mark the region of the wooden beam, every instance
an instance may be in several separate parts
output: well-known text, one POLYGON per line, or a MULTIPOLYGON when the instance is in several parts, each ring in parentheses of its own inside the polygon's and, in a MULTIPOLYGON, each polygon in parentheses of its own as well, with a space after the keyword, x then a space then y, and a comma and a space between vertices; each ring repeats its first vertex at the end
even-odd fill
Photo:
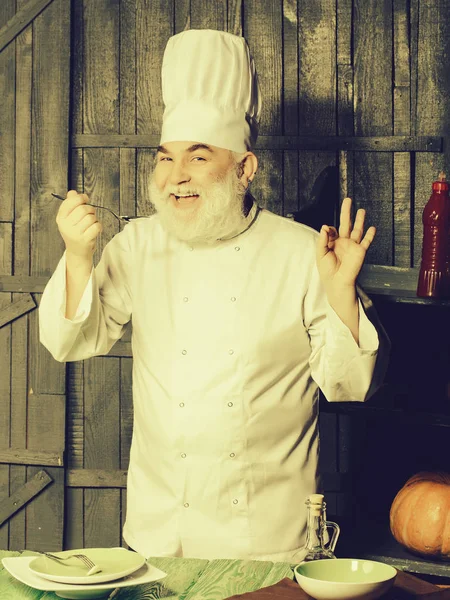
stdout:
POLYGON ((39 293, 43 292, 46 285, 50 277, 36 276, 25 276, 17 275, 15 276, 0 276, 0 292, 30 292, 39 293))
MULTIPOLYGON (((419 271, 418 267, 412 268, 365 264, 357 281, 368 294, 376 294, 404 296, 408 298, 415 297, 419 271)), ((33 292, 38 293, 42 292, 49 278, 45 277, 5 276, 0 276, 0 292, 33 292)), ((130 342, 118 341, 107 356, 127 357, 132 356, 130 342)), ((445 299, 433 301, 438 304, 440 303, 449 304, 445 299)), ((430 303, 429 299, 424 299, 424 303, 430 303)), ((295 216, 299 213, 291 213, 295 216)))
POLYGON ((0 527, 18 511, 26 505, 29 501, 35 497, 53 481, 51 477, 47 474, 45 470, 41 470, 35 474, 35 476, 23 486, 13 494, 1 502, 0 503, 0 527))
POLYGON ((22 465, 53 466, 60 467, 64 466, 64 456, 63 452, 57 453, 45 452, 23 449, 14 449, 10 448, 8 449, 0 449, 0 463, 22 465))
POLYGON ((0 328, 14 320, 36 308, 36 304, 31 294, 27 294, 27 295, 19 300, 8 305, 4 308, 0 310, 0 328))
POLYGON ((73 469, 66 472, 66 487, 107 488, 126 488, 127 474, 127 470, 104 470, 82 469, 73 469))
MULTIPOLYGON (((339 136, 259 136, 255 149, 318 151, 340 151, 344 150, 362 152, 442 152, 444 138, 435 136, 393 136, 371 137, 339 136)), ((104 135, 79 134, 72 137, 72 148, 104 147, 115 148, 152 148, 156 149, 159 144, 160 136, 156 135, 130 135, 110 134, 104 135)))
POLYGON ((358 278, 358 282, 364 289, 368 293, 402 294, 403 293, 414 292, 415 296, 419 273, 419 268, 396 267, 380 265, 364 265, 358 278))
POLYGON ((31 0, 19 10, 16 13, 0 30, 0 52, 36 18, 53 0, 31 0))
MULTIPOLYGON (((450 416, 445 414, 438 414, 422 411, 417 411, 413 412, 402 408, 394 408, 390 406, 371 406, 363 402, 329 402, 323 401, 320 406, 320 411, 323 413, 355 416, 362 419, 367 419, 393 422, 398 424, 399 428, 407 426, 437 426, 450 428, 450 416)), ((392 392, 388 385, 385 392, 390 395, 395 393, 395 388, 392 392)), ((331 478, 326 481, 331 485, 331 478)))

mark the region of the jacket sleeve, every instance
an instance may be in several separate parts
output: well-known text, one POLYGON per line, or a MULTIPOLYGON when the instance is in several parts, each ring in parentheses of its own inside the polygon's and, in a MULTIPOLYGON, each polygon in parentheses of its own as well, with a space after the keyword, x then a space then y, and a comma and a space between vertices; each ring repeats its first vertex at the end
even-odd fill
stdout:
POLYGON ((338 401, 365 401, 377 391, 382 383, 387 369, 390 346, 390 341, 369 298, 358 285, 357 290, 359 309, 359 346, 355 341, 349 329, 341 320, 328 303, 316 266, 312 270, 310 284, 305 299, 305 325, 308 331, 311 346, 310 365, 312 376, 329 402, 338 401))
POLYGON ((40 340, 56 360, 61 362, 82 360, 98 355, 107 354, 117 340, 122 336, 131 317, 131 296, 129 284, 131 258, 126 225, 123 231, 116 235, 105 247, 97 267, 93 269, 73 320, 65 319, 66 293, 66 258, 64 254, 44 290, 39 307, 39 328, 40 340))

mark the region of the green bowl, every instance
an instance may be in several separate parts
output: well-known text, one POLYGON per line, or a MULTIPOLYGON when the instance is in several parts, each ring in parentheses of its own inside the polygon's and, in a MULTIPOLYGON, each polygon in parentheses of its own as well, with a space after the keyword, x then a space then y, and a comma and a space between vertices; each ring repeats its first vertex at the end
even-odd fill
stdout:
POLYGON ((312 597, 317 600, 356 600, 360 599, 371 600, 378 598, 382 595, 393 585, 397 572, 394 567, 378 562, 364 559, 340 558, 336 559, 326 559, 308 562, 297 565, 294 570, 295 577, 301 588, 312 597))

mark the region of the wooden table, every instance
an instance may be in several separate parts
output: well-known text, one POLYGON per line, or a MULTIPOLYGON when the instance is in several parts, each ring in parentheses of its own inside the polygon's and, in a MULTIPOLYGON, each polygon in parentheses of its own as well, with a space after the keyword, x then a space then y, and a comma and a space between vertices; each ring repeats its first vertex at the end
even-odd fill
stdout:
MULTIPOLYGON (((180 558, 150 558, 148 562, 168 574, 161 582, 119 589, 113 600, 148 600, 156 598, 187 600, 221 600, 235 594, 251 591, 276 583, 285 577, 294 578, 293 571, 289 563, 277 563, 258 561, 230 560, 211 560, 180 558)), ((36 590, 17 581, 6 571, 0 561, 0 600, 61 600, 55 593, 36 590)), ((39 554, 31 551, 17 552, 0 551, 0 559, 11 556, 33 556, 39 554)))

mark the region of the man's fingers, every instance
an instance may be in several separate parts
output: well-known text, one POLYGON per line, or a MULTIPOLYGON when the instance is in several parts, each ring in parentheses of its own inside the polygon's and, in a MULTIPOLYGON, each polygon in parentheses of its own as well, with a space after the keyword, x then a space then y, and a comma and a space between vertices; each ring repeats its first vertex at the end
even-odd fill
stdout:
POLYGON ((69 190, 66 198, 61 204, 56 220, 58 228, 66 246, 66 250, 74 255, 91 259, 95 249, 97 237, 102 230, 102 226, 97 219, 95 207, 89 204, 89 197, 85 194, 80 194, 73 190, 69 190))
POLYGON ((88 205, 84 204, 77 205, 71 212, 67 218, 69 224, 74 226, 79 224, 83 220, 86 215, 95 215, 96 211, 94 207, 88 205))
POLYGON ((88 213, 81 219, 77 226, 78 231, 82 234, 83 234, 94 224, 98 222, 98 221, 97 217, 95 213, 88 213))
POLYGON ((351 227, 352 229, 351 218, 351 209, 352 201, 350 197, 345 197, 342 203, 340 216, 339 237, 350 237, 351 227))
POLYGON ((374 226, 370 226, 372 227, 369 227, 366 233, 366 234, 360 244, 367 251, 370 245, 374 239, 375 237, 376 231, 376 227, 374 226))
POLYGON ((93 222, 95 223, 90 224, 84 232, 84 237, 87 241, 91 241, 95 239, 102 232, 103 228, 101 222, 97 221, 93 222))
POLYGON ((329 241, 333 241, 339 237, 339 235, 337 229, 333 226, 326 226, 328 229, 329 241))
POLYGON ((365 214, 365 209, 358 209, 355 220, 354 226, 350 236, 350 238, 360 244, 361 239, 363 235, 364 228, 365 214))
POLYGON ((76 207, 80 205, 89 203, 89 197, 85 194, 79 194, 74 190, 70 190, 67 194, 66 199, 62 203, 58 212, 58 217, 63 219, 67 217, 76 207))
POLYGON ((319 233, 319 237, 317 243, 316 249, 318 258, 325 256, 329 250, 328 246, 329 240, 329 226, 323 225, 319 233))
POLYGON ((87 194, 77 192, 76 190, 69 190, 66 195, 66 199, 72 199, 78 197, 85 203, 89 203, 89 198, 87 194))

